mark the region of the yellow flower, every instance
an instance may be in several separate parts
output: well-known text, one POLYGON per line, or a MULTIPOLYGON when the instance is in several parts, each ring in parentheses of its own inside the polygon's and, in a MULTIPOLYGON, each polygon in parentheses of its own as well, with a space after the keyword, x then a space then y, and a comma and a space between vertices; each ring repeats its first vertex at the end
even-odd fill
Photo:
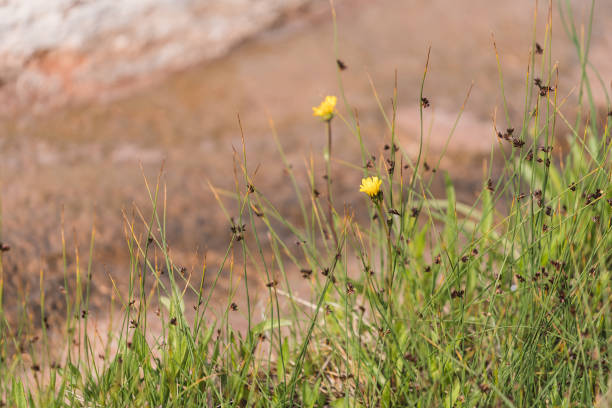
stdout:
POLYGON ((360 188, 360 192, 364 192, 373 198, 380 193, 380 187, 382 183, 382 180, 375 176, 372 177, 364 178, 363 177, 360 188))
POLYGON ((323 120, 328 121, 332 119, 335 113, 335 107, 338 99, 334 96, 326 96, 325 100, 317 107, 313 107, 313 115, 316 116, 321 117, 323 120))

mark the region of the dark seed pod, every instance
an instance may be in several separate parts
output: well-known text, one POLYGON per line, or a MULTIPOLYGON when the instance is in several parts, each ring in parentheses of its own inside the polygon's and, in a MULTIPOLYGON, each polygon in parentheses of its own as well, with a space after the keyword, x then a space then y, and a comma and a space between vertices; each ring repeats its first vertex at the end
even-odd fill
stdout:
POLYGON ((270 288, 275 287, 278 285, 278 281, 274 280, 272 281, 271 281, 267 283, 266 282, 266 287, 270 288))
POLYGON ((535 50, 536 54, 540 54, 540 56, 543 52, 543 50, 539 43, 536 42, 535 46, 535 50))
POLYGON ((463 290, 452 290, 451 293, 451 297, 452 299, 457 298, 463 298, 465 291, 463 290))

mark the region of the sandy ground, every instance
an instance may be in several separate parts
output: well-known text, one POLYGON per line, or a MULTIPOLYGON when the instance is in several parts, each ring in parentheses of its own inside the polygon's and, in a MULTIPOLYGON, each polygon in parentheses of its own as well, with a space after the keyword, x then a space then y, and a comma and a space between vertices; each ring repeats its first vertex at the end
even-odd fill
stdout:
MULTIPOLYGON (((125 291, 129 261, 124 231, 124 214, 131 219, 135 205, 150 212, 143 175, 153 184, 163 163, 163 182, 167 188, 167 234, 176 262, 198 277, 204 253, 212 270, 218 264, 230 238, 229 225, 208 187, 209 182, 223 189, 233 188, 232 148, 240 149, 240 134, 237 119, 239 113, 245 132, 250 172, 259 167, 254 183, 291 219, 299 219, 296 203, 273 140, 268 120, 272 119, 289 160, 304 180, 304 163, 311 153, 319 157, 325 142, 322 124, 311 117, 311 108, 326 95, 339 93, 330 12, 318 10, 295 18, 248 41, 220 59, 187 68, 138 91, 107 102, 80 102, 34 117, 27 110, 0 123, 0 169, 2 201, 2 241, 12 246, 3 258, 8 310, 14 315, 19 309, 18 297, 27 296, 34 311, 39 294, 39 270, 43 269, 47 303, 60 323, 63 309, 61 220, 63 215, 70 275, 74 275, 75 248, 79 248, 81 268, 86 268, 90 231, 95 225, 96 239, 93 262, 92 317, 104 320, 112 288, 110 277, 125 291)), ((441 170, 451 171, 461 199, 470 203, 482 182, 483 162, 496 142, 492 117, 497 117, 499 128, 516 125, 523 110, 526 69, 536 21, 535 39, 543 45, 547 6, 541 1, 535 17, 533 0, 498 1, 480 0, 465 2, 447 1, 345 0, 337 3, 339 56, 349 68, 341 73, 347 96, 359 113, 366 144, 379 153, 389 137, 371 89, 370 78, 388 114, 397 69, 399 101, 399 138, 402 146, 413 156, 418 133, 417 100, 427 52, 431 45, 430 66, 424 92, 431 104, 425 119, 428 125, 433 123, 425 159, 434 162, 472 83, 471 95, 441 170), (493 35, 500 57, 511 124, 504 123, 493 35)), ((350 132, 337 120, 334 124, 334 190, 339 203, 364 205, 357 192, 361 171, 343 165, 341 161, 359 162, 359 147, 350 132)), ((592 62, 607 85, 612 77, 612 3, 599 1, 595 15, 591 47, 592 62)), ((559 65, 559 94, 574 99, 580 63, 555 10, 553 14, 553 59, 559 65)), ((265 284, 265 277, 250 271, 254 293, 265 284)), ((577 0, 574 13, 579 22, 586 22, 586 8, 577 0)), ((216 298, 220 304, 229 285, 226 270, 216 298)), ((604 110, 607 106, 603 92, 595 90, 595 98, 604 110)), ((317 180, 321 183, 322 162, 316 158, 317 180)), ((236 214, 236 207, 226 200, 230 214, 236 214)), ((560 137, 566 132, 561 126, 557 131, 560 137)))

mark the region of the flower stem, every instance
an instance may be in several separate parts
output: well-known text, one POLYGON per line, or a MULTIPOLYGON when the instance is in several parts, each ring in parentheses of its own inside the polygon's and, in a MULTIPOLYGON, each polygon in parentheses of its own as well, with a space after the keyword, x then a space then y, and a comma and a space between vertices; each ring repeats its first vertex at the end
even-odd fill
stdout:
POLYGON ((333 211, 331 189, 332 178, 331 177, 331 165, 332 143, 332 139, 331 120, 326 121, 327 129, 328 142, 327 149, 327 155, 324 155, 326 163, 326 173, 327 189, 328 209, 328 213, 329 223, 332 235, 337 249, 338 243, 338 239, 336 234, 333 215, 333 211))

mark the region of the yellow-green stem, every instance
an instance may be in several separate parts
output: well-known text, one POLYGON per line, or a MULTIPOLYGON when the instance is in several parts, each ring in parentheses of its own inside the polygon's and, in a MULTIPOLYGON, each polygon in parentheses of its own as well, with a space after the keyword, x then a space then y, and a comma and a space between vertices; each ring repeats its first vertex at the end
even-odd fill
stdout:
POLYGON ((330 120, 326 121, 327 129, 328 142, 327 147, 327 155, 324 156, 326 163, 326 172, 327 190, 328 208, 328 212, 329 224, 332 236, 337 250, 338 243, 338 239, 336 234, 333 216, 333 210, 331 188, 332 179, 331 176, 331 165, 332 143, 331 118, 330 120))

